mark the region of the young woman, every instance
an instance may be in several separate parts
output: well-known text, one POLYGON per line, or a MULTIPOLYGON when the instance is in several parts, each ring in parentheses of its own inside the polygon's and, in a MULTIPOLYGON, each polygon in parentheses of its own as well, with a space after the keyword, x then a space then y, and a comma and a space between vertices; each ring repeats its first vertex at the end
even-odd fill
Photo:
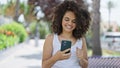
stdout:
POLYGON ((63 3, 58 6, 57 7, 55 12, 54 19, 52 24, 53 34, 48 35, 45 41, 43 49, 42 67, 43 68, 87 68, 88 64, 87 51, 86 42, 84 36, 88 29, 90 24, 90 16, 87 10, 83 9, 82 6, 78 6, 76 2, 72 1, 64 1, 63 3), (69 48, 63 51, 60 51, 61 45, 61 41, 63 40, 69 40, 73 43, 72 44, 71 48, 69 48), (69 51, 70 49, 70 53, 65 53, 69 51))

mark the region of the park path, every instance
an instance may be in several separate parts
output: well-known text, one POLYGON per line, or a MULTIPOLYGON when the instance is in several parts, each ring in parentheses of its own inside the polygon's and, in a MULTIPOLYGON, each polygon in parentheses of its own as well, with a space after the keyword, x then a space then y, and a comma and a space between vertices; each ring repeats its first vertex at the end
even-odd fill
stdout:
POLYGON ((44 41, 44 39, 39 40, 38 46, 35 46, 35 41, 36 40, 32 39, 28 41, 15 46, 16 47, 7 48, 9 49, 2 51, 4 52, 0 52, 0 68, 41 68, 41 63, 42 53, 44 41))

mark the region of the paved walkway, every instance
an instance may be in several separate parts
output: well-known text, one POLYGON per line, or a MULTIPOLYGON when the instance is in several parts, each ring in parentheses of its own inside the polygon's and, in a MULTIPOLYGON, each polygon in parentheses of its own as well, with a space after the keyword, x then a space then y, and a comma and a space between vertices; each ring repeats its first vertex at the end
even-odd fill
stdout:
POLYGON ((37 47, 35 44, 35 40, 31 40, 28 42, 23 43, 15 46, 15 47, 8 48, 8 49, 1 52, 0 53, 0 68, 41 68, 41 64, 42 52, 43 48, 42 50, 43 47, 44 39, 40 40, 39 39, 39 44, 37 47))
POLYGON ((39 40, 39 46, 35 46, 35 41, 33 40, 28 41, 30 42, 26 42, 16 46, 8 49, 2 52, 0 52, 0 68, 41 68, 41 61, 42 55, 42 51, 44 40, 39 40))

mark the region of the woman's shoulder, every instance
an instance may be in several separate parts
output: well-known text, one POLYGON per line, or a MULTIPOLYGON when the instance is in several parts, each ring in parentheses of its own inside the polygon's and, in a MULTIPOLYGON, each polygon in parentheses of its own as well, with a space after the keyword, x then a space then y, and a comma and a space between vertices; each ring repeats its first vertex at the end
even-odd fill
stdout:
POLYGON ((52 44, 53 40, 53 38, 54 34, 51 34, 47 35, 45 40, 44 45, 48 47, 48 45, 52 44))
POLYGON ((53 40, 54 36, 58 35, 57 34, 51 33, 52 34, 48 34, 46 37, 46 39, 51 40, 53 40))
POLYGON ((46 37, 46 39, 52 39, 54 35, 55 34, 48 34, 46 37))
POLYGON ((56 36, 58 34, 50 33, 52 34, 48 34, 46 37, 46 39, 53 39, 55 35, 56 36))

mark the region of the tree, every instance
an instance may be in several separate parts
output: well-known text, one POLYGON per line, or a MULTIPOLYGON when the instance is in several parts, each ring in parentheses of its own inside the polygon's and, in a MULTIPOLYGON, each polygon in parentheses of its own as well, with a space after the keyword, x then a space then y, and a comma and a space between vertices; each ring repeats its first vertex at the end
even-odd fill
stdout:
POLYGON ((44 19, 48 20, 49 22, 52 18, 52 14, 54 10, 54 7, 62 1, 59 0, 28 0, 28 3, 31 7, 32 5, 31 9, 32 11, 30 12, 34 12, 33 11, 36 6, 40 6, 45 15, 44 19))
POLYGON ((18 22, 19 13, 20 5, 20 0, 17 0, 16 2, 15 9, 15 13, 14 20, 18 22))
MULTIPOLYGON (((52 13, 54 12, 54 8, 64 0, 28 0, 28 4, 33 7, 30 9, 34 9, 34 7, 39 5, 44 13, 45 15, 45 19, 49 21, 53 20, 52 19, 52 13), (36 2, 36 6, 35 4, 36 2)), ((76 0, 77 3, 86 8, 87 7, 83 4, 83 0, 76 0)))
POLYGON ((6 16, 13 18, 15 15, 15 9, 14 11, 15 7, 15 3, 11 0, 5 5, 4 4, 4 8, 5 9, 1 10, 5 12, 3 14, 6 16))
POLYGON ((97 55, 101 56, 102 54, 101 50, 100 37, 100 0, 92 0, 92 25, 91 29, 93 33, 92 36, 93 52, 93 56, 97 55))

